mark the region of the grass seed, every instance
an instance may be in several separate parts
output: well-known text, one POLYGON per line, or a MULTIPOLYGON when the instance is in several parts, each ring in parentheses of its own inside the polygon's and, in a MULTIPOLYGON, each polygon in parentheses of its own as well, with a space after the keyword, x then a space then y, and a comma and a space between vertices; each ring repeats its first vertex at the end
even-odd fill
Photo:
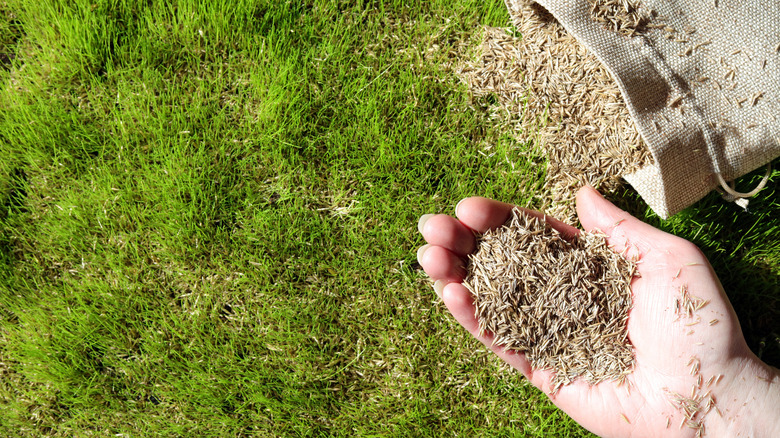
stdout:
POLYGON ((516 33, 499 28, 486 28, 482 39, 481 52, 475 59, 464 59, 457 72, 467 85, 474 100, 490 97, 498 102, 490 108, 490 117, 501 123, 523 144, 530 142, 540 145, 547 157, 548 163, 546 177, 551 203, 546 213, 570 223, 576 223, 573 198, 577 188, 587 184, 608 192, 614 192, 624 185, 623 176, 654 162, 630 115, 617 83, 595 55, 566 31, 552 15, 530 0, 507 0, 516 33))
POLYGON ((641 12, 639 7, 640 2, 632 0, 589 0, 591 17, 608 29, 625 36, 633 36, 645 28, 649 20, 649 16, 641 12))
POLYGON ((637 266, 609 248, 603 234, 582 232, 576 239, 568 240, 546 222, 515 209, 505 225, 479 236, 477 250, 470 258, 464 286, 473 294, 480 331, 492 333, 495 345, 525 354, 533 368, 554 370, 553 392, 579 378, 593 384, 608 380, 625 381, 626 376, 632 372, 634 361, 633 349, 628 339, 627 322, 632 300, 630 284, 637 266))

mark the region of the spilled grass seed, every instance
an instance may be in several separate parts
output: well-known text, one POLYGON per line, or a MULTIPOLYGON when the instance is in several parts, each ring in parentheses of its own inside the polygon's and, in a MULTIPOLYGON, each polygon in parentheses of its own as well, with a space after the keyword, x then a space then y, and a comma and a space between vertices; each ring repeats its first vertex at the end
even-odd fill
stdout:
POLYGON ((479 53, 474 57, 461 56, 458 61, 457 73, 467 85, 473 99, 494 98, 498 102, 490 107, 491 117, 511 130, 520 142, 527 142, 532 137, 534 143, 541 146, 547 161, 546 183, 549 188, 550 205, 544 212, 572 224, 577 222, 574 207, 575 188, 587 184, 609 193, 617 191, 624 183, 622 175, 632 173, 654 161, 629 113, 617 83, 601 62, 562 26, 552 15, 530 0, 506 0, 516 32, 511 33, 499 28, 485 28, 479 53))
POLYGON ((639 8, 640 2, 632 0, 589 0, 591 18, 600 23, 606 28, 622 35, 631 37, 642 31, 648 23, 650 17, 642 13, 639 8))
POLYGON ((696 383, 691 386, 690 395, 686 396, 674 391, 669 390, 669 388, 662 388, 666 394, 668 402, 679 412, 683 415, 680 425, 680 430, 684 424, 695 431, 695 436, 703 436, 705 431, 704 424, 704 419, 713 409, 719 413, 715 398, 712 394, 710 388, 702 393, 705 384, 708 389, 723 375, 711 376, 703 385, 703 376, 701 373, 701 360, 696 356, 691 356, 687 364, 690 368, 690 374, 695 377, 696 383))

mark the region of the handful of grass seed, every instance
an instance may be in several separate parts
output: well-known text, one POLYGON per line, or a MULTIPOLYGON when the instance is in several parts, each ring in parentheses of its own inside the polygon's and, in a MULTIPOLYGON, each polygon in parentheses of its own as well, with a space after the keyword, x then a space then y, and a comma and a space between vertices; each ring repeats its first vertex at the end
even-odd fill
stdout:
POLYGON ((515 209, 506 224, 479 237, 477 250, 470 258, 465 285, 473 294, 480 331, 494 334, 494 343, 525 354, 534 369, 550 369, 555 371, 554 391, 580 377, 593 384, 606 380, 623 381, 632 371, 634 356, 627 334, 627 321, 632 302, 630 284, 635 272, 635 265, 609 248, 603 235, 583 232, 575 239, 569 241, 543 220, 515 209))

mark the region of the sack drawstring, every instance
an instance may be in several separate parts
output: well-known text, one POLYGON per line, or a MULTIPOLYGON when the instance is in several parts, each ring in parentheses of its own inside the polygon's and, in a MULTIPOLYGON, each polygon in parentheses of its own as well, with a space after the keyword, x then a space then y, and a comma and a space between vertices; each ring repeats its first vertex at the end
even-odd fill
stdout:
POLYGON ((748 199, 749 198, 754 196, 765 187, 771 174, 771 162, 766 167, 766 173, 756 188, 749 192, 744 193, 734 190, 734 182, 727 184, 720 173, 715 173, 716 176, 723 190, 718 190, 722 195, 724 199, 730 202, 734 202, 747 211, 748 199))

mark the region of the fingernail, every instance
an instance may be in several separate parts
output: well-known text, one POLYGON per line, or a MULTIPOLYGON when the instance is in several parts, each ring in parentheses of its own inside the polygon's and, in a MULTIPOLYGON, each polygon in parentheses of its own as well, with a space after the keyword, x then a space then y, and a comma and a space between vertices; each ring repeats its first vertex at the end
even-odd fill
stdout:
POLYGON ((430 218, 434 216, 434 214, 424 214, 419 218, 418 225, 418 231, 419 231, 421 235, 423 232, 423 228, 425 224, 430 218))
POLYGON ((442 298, 443 291, 446 284, 443 280, 436 280, 433 285, 433 288, 435 292, 439 298, 442 298))
POLYGON ((466 198, 462 198, 456 205, 455 209, 455 213, 456 217, 459 216, 458 211, 460 205, 464 202, 466 198))
POLYGON ((430 246, 431 245, 427 244, 422 246, 417 250, 417 259, 420 263, 425 252, 430 246))

